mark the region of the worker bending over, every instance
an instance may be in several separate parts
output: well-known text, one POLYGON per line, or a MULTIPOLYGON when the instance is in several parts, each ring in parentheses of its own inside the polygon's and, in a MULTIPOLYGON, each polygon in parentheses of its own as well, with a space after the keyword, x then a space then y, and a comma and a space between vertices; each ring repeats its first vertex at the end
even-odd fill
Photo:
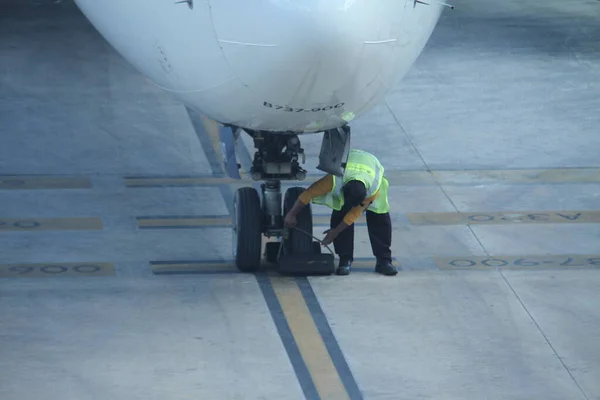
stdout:
POLYGON ((384 168, 376 157, 369 153, 359 150, 350 150, 343 178, 328 174, 311 185, 299 196, 294 206, 287 214, 284 219, 284 226, 288 228, 296 226, 296 217, 303 207, 311 201, 316 204, 323 204, 333 209, 330 224, 331 229, 327 230, 322 244, 328 245, 333 241, 335 252, 340 257, 339 265, 336 271, 336 275, 349 275, 353 261, 354 243, 354 223, 365 210, 369 236, 373 254, 377 259, 375 271, 385 275, 397 275, 397 270, 392 263, 391 248, 392 230, 387 193, 390 184, 384 176, 384 168))

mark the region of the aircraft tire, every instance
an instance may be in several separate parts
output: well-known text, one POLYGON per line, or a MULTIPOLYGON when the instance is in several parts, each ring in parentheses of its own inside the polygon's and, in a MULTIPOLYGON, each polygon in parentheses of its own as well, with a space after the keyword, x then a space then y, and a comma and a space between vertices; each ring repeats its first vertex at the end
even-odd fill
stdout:
POLYGON ((233 208, 232 229, 233 255, 235 264, 238 270, 242 272, 254 272, 260 268, 261 256, 262 232, 261 207, 260 198, 257 190, 251 187, 244 187, 239 189, 235 192, 233 208))
MULTIPOLYGON (((291 255, 296 254, 306 254, 315 253, 313 242, 313 238, 308 236, 305 234, 291 229, 289 232, 289 236, 284 245, 287 253, 291 255)), ((301 211, 297 216, 297 227, 302 230, 313 235, 313 221, 311 205, 309 202, 301 211)), ((305 189, 301 187, 292 187, 287 190, 284 197, 283 211, 285 216, 293 206, 299 196, 305 189)))

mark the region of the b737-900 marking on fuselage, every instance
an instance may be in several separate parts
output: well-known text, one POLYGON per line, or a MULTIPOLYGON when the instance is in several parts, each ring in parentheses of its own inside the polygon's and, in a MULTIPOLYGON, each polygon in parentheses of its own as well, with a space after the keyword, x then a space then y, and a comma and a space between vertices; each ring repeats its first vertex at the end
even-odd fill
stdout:
POLYGON ((309 109, 299 108, 294 108, 287 106, 276 105, 265 101, 263 104, 265 107, 272 108, 278 110, 282 110, 286 112, 314 112, 327 111, 335 108, 339 108, 345 105, 345 103, 339 103, 335 105, 331 106, 319 107, 314 107, 309 109))

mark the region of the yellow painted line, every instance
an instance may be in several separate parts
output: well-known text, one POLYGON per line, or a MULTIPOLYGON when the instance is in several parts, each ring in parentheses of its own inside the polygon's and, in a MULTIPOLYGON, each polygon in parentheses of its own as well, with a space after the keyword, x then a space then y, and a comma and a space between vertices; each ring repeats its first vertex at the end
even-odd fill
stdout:
MULTIPOLYGON (((249 173, 241 169, 240 173, 242 177, 240 180, 227 177, 213 177, 209 176, 191 177, 178 177, 174 178, 162 177, 128 177, 124 178, 125 185, 130 188, 155 187, 166 187, 177 186, 184 187, 229 185, 236 186, 249 186, 257 182, 249 178, 249 173)), ((282 186, 306 186, 320 178, 318 177, 308 177, 303 181, 282 181, 282 186)))
POLYGON ((229 262, 171 262, 173 263, 166 262, 164 263, 151 263, 151 269, 154 274, 177 273, 185 273, 230 272, 232 273, 237 271, 233 263, 229 262))
POLYGON ((577 211, 570 210, 566 211, 522 211, 490 212, 448 213, 411 213, 407 215, 412 225, 488 225, 511 224, 561 224, 584 223, 600 223, 600 210, 595 210, 591 211, 587 210, 583 210, 577 211))
MULTIPOLYGON (((190 262, 178 261, 150 262, 153 273, 182 273, 205 272, 219 271, 220 272, 239 272, 232 261, 205 261, 201 260, 199 261, 188 261, 190 262)), ((363 270, 372 269, 374 270, 376 259, 371 260, 355 260, 353 263, 353 268, 363 270)), ((266 262, 263 258, 261 261, 262 267, 267 267, 269 270, 275 268, 274 264, 266 262)), ((274 241, 263 237, 263 250, 265 242, 274 241)), ((322 253, 329 253, 325 248, 322 253)))
POLYGON ((413 185, 432 184, 436 184, 432 176, 429 172, 425 171, 391 171, 385 170, 385 177, 389 181, 390 185, 413 185))
POLYGON ((434 258, 434 261, 439 268, 443 270, 486 270, 498 268, 507 269, 533 269, 558 268, 562 269, 577 268, 600 268, 600 255, 550 255, 544 256, 536 255, 534 256, 475 256, 434 258))
POLYGON ((88 189, 92 187, 90 179, 86 177, 62 177, 40 176, 0 176, 0 190, 24 190, 47 189, 88 189))
POLYGON ((586 183, 600 183, 600 168, 559 168, 557 169, 526 169, 504 170, 461 170, 421 171, 386 171, 386 175, 391 185, 431 184, 436 183, 451 185, 463 185, 496 184, 502 183, 507 184, 531 184, 586 183))
POLYGON ((60 230, 101 230, 103 226, 101 219, 97 218, 19 218, 16 219, 0 218, 0 231, 37 231, 60 230))
POLYGON ((538 184, 543 183, 547 184, 556 183, 596 183, 600 182, 600 168, 560 168, 558 169, 526 169, 504 170, 440 171, 433 171, 433 175, 438 182, 446 184, 467 184, 471 185, 489 183, 533 183, 538 184))
POLYGON ((150 217, 146 218, 140 218, 137 220, 139 228, 164 228, 162 229, 173 228, 200 227, 226 227, 231 226, 231 217, 227 217, 225 216, 221 217, 208 217, 186 218, 168 217, 154 218, 150 217))
POLYGON ((90 277, 111 276, 115 275, 115 269, 113 264, 109 263, 37 263, 33 264, 4 264, 0 265, 0 278, 39 278, 62 277, 90 277))
POLYGON ((200 114, 201 121, 204 126, 205 130, 208 134, 212 145, 214 154, 219 158, 220 167, 223 173, 227 173, 223 164, 223 155, 221 149, 220 143, 219 128, 219 123, 206 117, 204 114, 200 114))
POLYGON ((242 181, 233 179, 226 177, 211 177, 208 176, 204 177, 169 178, 156 178, 130 177, 124 178, 125 185, 130 188, 137 187, 157 187, 180 186, 211 186, 227 184, 233 184, 242 182, 242 181))
MULTIPOLYGON (((448 185, 512 184, 531 184, 600 183, 600 168, 563 168, 561 169, 529 169, 507 170, 467 170, 421 171, 386 170, 386 176, 391 185, 432 185, 437 183, 448 185)), ((208 176, 194 177, 130 177, 124 178, 127 187, 189 186, 208 186, 225 184, 246 186, 256 182, 250 180, 246 171, 241 181, 225 177, 212 177, 208 176)), ((282 185, 288 186, 292 185, 307 186, 321 178, 324 174, 312 174, 303 181, 282 181, 282 185)), ((210 132, 213 148, 219 144, 218 130, 215 134, 212 126, 210 132)), ((220 156, 220 147, 217 152, 220 156)))
POLYGON ((349 399, 349 396, 331 358, 300 290, 295 280, 285 277, 270 277, 275 294, 281 306, 286 320, 316 388, 321 399, 349 399))
MULTIPOLYGON (((220 228, 232 226, 232 218, 228 216, 194 217, 174 216, 161 216, 159 217, 141 217, 137 218, 137 224, 140 229, 164 229, 191 228, 196 227, 200 228, 205 227, 215 227, 220 228)), ((313 224, 319 226, 330 226, 330 216, 316 215, 313 218, 313 224)), ((362 216, 355 222, 358 224, 366 223, 366 218, 362 216)), ((320 231, 314 231, 317 235, 321 233, 320 231)))

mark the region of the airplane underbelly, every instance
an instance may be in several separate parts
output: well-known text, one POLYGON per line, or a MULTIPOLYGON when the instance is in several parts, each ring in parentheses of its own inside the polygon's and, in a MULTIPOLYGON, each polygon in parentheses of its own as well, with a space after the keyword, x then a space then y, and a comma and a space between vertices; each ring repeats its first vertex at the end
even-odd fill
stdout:
POLYGON ((222 93, 232 93, 234 85, 239 91, 235 100, 228 99, 230 120, 226 122, 255 129, 274 130, 317 131, 342 125, 365 112, 381 99, 398 78, 406 72, 413 62, 402 64, 399 60, 410 59, 409 35, 402 29, 406 3, 395 0, 302 0, 292 1, 274 0, 255 3, 242 0, 211 1, 211 15, 216 36, 228 65, 235 77, 235 82, 230 82, 222 88, 222 93))
POLYGON ((159 2, 148 8, 144 0, 107 0, 101 5, 91 0, 77 0, 78 5, 102 34, 123 56, 152 81, 189 105, 215 120, 248 128, 278 131, 316 132, 342 125, 366 112, 385 95, 391 86, 406 73, 422 49, 438 19, 440 10, 438 6, 413 7, 414 0, 224 0, 196 1, 191 9, 185 4, 159 2))

